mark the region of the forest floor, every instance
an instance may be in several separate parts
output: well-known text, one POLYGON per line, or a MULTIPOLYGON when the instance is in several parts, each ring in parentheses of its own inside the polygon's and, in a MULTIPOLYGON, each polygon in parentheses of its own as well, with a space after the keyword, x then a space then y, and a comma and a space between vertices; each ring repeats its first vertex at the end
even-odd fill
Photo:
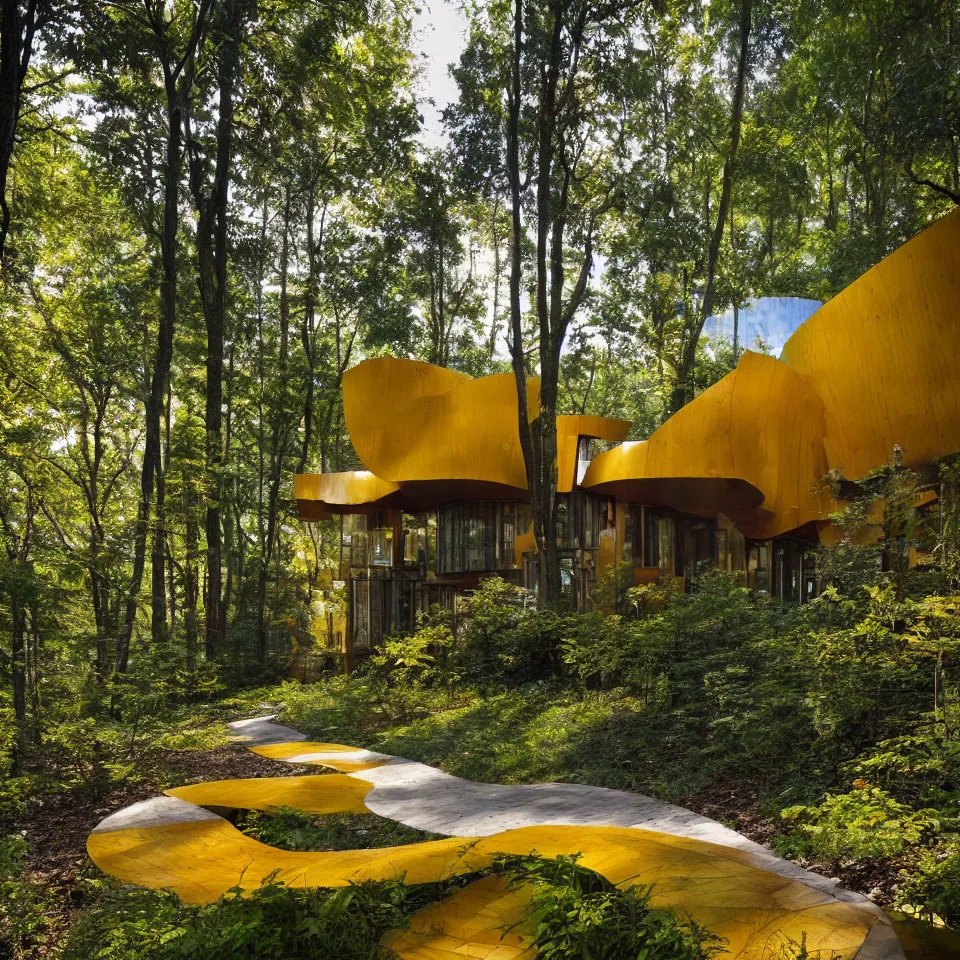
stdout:
POLYGON ((55 955, 76 915, 85 908, 96 893, 89 881, 100 873, 87 857, 86 842, 91 832, 102 819, 127 806, 156 796, 165 790, 181 784, 228 779, 288 776, 319 772, 316 768, 289 764, 264 758, 238 745, 229 744, 208 750, 179 750, 155 748, 136 759, 137 775, 133 783, 121 782, 99 797, 85 790, 73 790, 37 800, 23 817, 13 823, 11 832, 20 833, 29 843, 23 879, 43 892, 42 911, 46 927, 35 946, 37 960, 55 955))
MULTIPOLYGON (((769 847, 780 831, 778 823, 772 818, 762 816, 759 810, 760 786, 747 780, 733 784, 719 785, 680 801, 680 805, 725 824, 741 833, 749 839, 769 847)), ((804 868, 828 878, 838 880, 844 888, 864 894, 881 907, 888 908, 893 904, 901 871, 908 862, 895 859, 861 858, 833 864, 826 862, 804 860, 801 864, 804 868)))
MULTIPOLYGON (((240 745, 223 743, 223 720, 266 713, 270 707, 283 711, 283 719, 312 738, 371 748, 425 762, 457 775, 488 782, 525 783, 552 781, 588 783, 656 795, 720 822, 767 846, 783 831, 771 804, 765 801, 766 784, 746 778, 692 779, 669 783, 626 774, 618 745, 586 735, 598 720, 565 696, 546 691, 508 699, 475 697, 416 709, 414 719, 371 710, 331 713, 329 695, 322 685, 308 687, 286 684, 203 706, 202 716, 194 718, 205 749, 168 749, 148 740, 132 760, 132 774, 113 781, 106 790, 94 791, 78 787, 37 798, 18 819, 1 824, 2 833, 20 833, 29 844, 22 879, 40 894, 38 927, 31 956, 48 959, 57 956, 73 921, 113 885, 86 857, 86 839, 100 820, 119 809, 185 783, 241 778, 321 774, 317 767, 296 766, 263 758, 240 745)), ((895 860, 858 860, 841 863, 802 862, 803 867, 840 881, 847 888, 865 894, 885 908, 892 904, 902 864, 895 860)))

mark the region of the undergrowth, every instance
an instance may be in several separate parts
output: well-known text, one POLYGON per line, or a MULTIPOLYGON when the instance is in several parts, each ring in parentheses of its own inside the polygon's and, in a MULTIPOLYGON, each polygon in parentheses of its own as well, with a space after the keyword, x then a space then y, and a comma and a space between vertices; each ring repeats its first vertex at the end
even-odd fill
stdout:
POLYGON ((274 812, 243 811, 237 822, 237 828, 265 844, 291 851, 330 851, 383 848, 440 839, 439 835, 409 827, 396 821, 370 814, 329 814, 311 816, 290 808, 282 808, 274 812))

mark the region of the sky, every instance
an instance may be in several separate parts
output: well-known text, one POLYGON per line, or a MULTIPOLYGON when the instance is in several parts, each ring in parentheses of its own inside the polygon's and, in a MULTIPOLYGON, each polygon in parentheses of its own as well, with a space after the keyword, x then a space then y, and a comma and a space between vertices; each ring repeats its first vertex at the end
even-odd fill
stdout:
MULTIPOLYGON (((758 337, 766 344, 773 356, 779 356, 785 343, 797 328, 822 305, 821 301, 792 297, 766 297, 749 301, 740 311, 738 325, 739 346, 743 348, 754 349, 758 337)), ((732 341, 733 329, 733 309, 728 309, 724 314, 709 319, 703 331, 706 335, 732 341)))
POLYGON ((424 99, 433 99, 434 105, 423 103, 424 130, 420 137, 427 146, 440 147, 444 141, 442 130, 441 110, 457 97, 456 85, 448 71, 449 64, 457 61, 465 44, 466 19, 456 3, 449 0, 421 0, 421 10, 414 19, 415 43, 424 65, 424 71, 421 94, 424 99))
MULTIPOLYGON (((445 145, 441 115, 443 108, 457 97, 457 87, 449 72, 449 64, 457 62, 464 47, 467 21, 456 0, 421 0, 421 9, 414 19, 415 48, 422 60, 423 72, 421 83, 422 110, 424 122, 420 140, 428 147, 435 148, 445 145)), ((795 298, 764 298, 747 304, 740 315, 740 334, 742 347, 753 347, 758 336, 766 343, 774 356, 778 356, 785 342, 797 327, 820 306, 820 302, 795 298)), ((705 331, 709 335, 732 339, 732 310, 710 320, 705 331)), ((506 357, 506 344, 498 343, 498 353, 506 357)), ((604 263, 598 262, 596 275, 602 275, 604 263)))

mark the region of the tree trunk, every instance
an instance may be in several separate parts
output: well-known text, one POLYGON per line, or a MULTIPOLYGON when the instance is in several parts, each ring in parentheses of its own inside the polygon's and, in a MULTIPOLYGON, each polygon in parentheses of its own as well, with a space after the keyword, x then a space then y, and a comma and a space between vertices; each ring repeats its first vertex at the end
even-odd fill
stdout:
POLYGON ((6 193, 7 182, 16 141, 16 135, 21 107, 22 88, 33 52, 36 32, 45 25, 49 16, 49 4, 42 2, 30 2, 22 18, 20 0, 1 0, 0 5, 0 262, 2 262, 11 221, 11 214, 6 193))
POLYGON ((749 69, 748 59, 753 0, 741 0, 739 31, 739 52, 731 118, 730 149, 723 166, 721 193, 718 203, 716 220, 711 236, 707 259, 705 287, 700 310, 695 314, 691 328, 687 333, 675 384, 671 398, 671 412, 676 412, 694 397, 692 378, 696 360, 696 352, 705 322, 712 314, 714 307, 714 287, 719 253, 732 193, 735 163, 739 146, 746 86, 749 69))
POLYGON ((184 504, 186 519, 185 539, 186 553, 184 571, 184 620, 187 669, 192 672, 196 667, 196 658, 198 643, 197 608, 199 597, 198 572, 199 552, 199 532, 196 515, 197 505, 191 486, 184 493, 184 504))
POLYGON ((517 392, 519 438, 524 461, 532 514, 535 520, 540 514, 532 438, 527 409, 526 363, 524 358, 521 302, 523 225, 522 220, 522 196, 520 170, 519 120, 522 103, 521 75, 523 44, 523 0, 514 0, 513 42, 510 85, 508 96, 507 160, 511 207, 510 270, 510 307, 511 327, 510 350, 517 392))
POLYGON ((28 667, 27 682, 30 695, 32 719, 32 741, 35 747, 40 747, 42 739, 41 735, 40 698, 40 658, 41 644, 39 623, 40 619, 39 605, 35 599, 29 606, 30 622, 31 628, 28 643, 28 667))
MULTIPOLYGON (((168 127, 165 152, 163 216, 160 237, 162 274, 160 289, 161 306, 157 338, 157 347, 146 409, 146 434, 140 486, 140 498, 135 536, 133 569, 127 595, 124 623, 118 642, 115 668, 119 674, 126 671, 145 564, 151 505, 156 477, 158 484, 158 515, 163 509, 162 479, 158 478, 161 468, 161 424, 165 398, 168 394, 176 314, 177 272, 177 236, 179 220, 179 191, 182 156, 183 97, 187 94, 178 89, 176 76, 165 63, 164 69, 168 127)), ((163 519, 158 516, 158 528, 154 535, 153 550, 151 635, 155 642, 166 637, 165 589, 163 579, 163 519)))
MULTIPOLYGON (((305 295, 303 324, 301 332, 301 339, 308 368, 308 372, 303 409, 303 433, 301 451, 297 466, 296 473, 304 473, 309 458, 313 429, 315 386, 314 328, 317 278, 317 253, 314 232, 314 218, 316 214, 315 184, 311 183, 308 193, 306 217, 306 242, 308 262, 308 270, 305 295)), ((327 469, 324 462, 323 469, 327 469)))
POLYGON ((491 230, 492 243, 494 259, 493 294, 491 326, 488 342, 488 357, 492 360, 495 354, 497 335, 499 331, 499 321, 501 258, 500 245, 501 239, 498 229, 497 220, 499 211, 500 199, 499 194, 494 201, 491 230))
MULTIPOLYGON (((204 194, 204 161, 191 144, 190 159, 190 187, 198 214, 196 241, 197 249, 198 281, 206 328, 206 386, 205 409, 206 453, 206 511, 205 526, 207 549, 205 604, 205 646, 207 659, 215 659, 223 649, 224 637, 221 500, 222 496, 223 440, 222 419, 224 338, 227 274, 227 209, 232 153, 234 94, 239 54, 237 44, 237 14, 235 0, 225 0, 221 7, 215 169, 209 195, 204 194)), ((192 141, 189 112, 187 113, 185 130, 188 143, 192 141)))
POLYGON ((20 770, 27 744, 26 689, 26 609, 19 597, 11 601, 12 640, 11 657, 14 712, 16 732, 12 767, 15 776, 20 770))

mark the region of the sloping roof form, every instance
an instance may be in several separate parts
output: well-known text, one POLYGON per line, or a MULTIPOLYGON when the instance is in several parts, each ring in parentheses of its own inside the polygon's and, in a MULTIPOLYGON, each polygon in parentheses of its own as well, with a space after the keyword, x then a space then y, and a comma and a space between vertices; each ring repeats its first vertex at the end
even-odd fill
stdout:
MULTIPOLYGON (((786 344, 780 360, 746 351, 736 369, 669 419, 644 443, 628 443, 596 456, 581 485, 617 498, 699 514, 726 513, 748 538, 765 539, 825 518, 838 507, 819 484, 831 469, 854 481, 889 460, 897 443, 907 464, 918 467, 960 450, 960 213, 958 209, 930 227, 862 276, 800 326, 786 344)), ((381 358, 359 364, 344 375, 344 410, 353 445, 369 472, 296 479, 302 518, 379 506, 425 506, 456 499, 522 497, 527 486, 517 427, 517 389, 512 373, 479 378, 412 360, 381 358)), ((628 422, 588 416, 558 417, 558 492, 569 492, 576 482, 578 436, 589 436, 616 442, 626 436, 628 422)), ((528 380, 528 421, 539 416, 539 380, 528 380)))
MULTIPOLYGON (((413 481, 457 480, 484 481, 524 490, 527 484, 517 425, 518 407, 514 374, 502 374, 475 379, 458 372, 412 360, 379 357, 357 365, 344 375, 344 409, 346 422, 354 447, 365 466, 376 476, 396 484, 413 481)), ((537 418, 539 401, 539 379, 527 380, 527 407, 530 420, 537 418)))
POLYGON ((826 409, 825 447, 831 468, 839 469, 847 479, 858 479, 890 458, 895 443, 902 447, 905 462, 915 467, 960 450, 960 209, 932 225, 875 266, 820 309, 793 334, 784 347, 781 359, 799 373, 810 378, 826 409))
POLYGON ((625 445, 597 457, 585 476, 585 487, 653 505, 663 505, 693 513, 726 512, 748 538, 765 539, 828 516, 839 508, 819 484, 831 469, 855 480, 891 459, 895 443, 903 448, 905 462, 917 468, 960 449, 960 209, 943 218, 871 269, 801 325, 786 344, 780 361, 747 351, 735 370, 675 414, 643 444, 625 445), (748 504, 751 489, 761 497, 748 504))
POLYGON ((746 352, 735 370, 670 418, 645 442, 621 445, 596 457, 586 475, 583 485, 593 491, 615 493, 619 498, 696 513, 739 512, 751 520, 751 535, 774 535, 823 516, 828 504, 810 489, 814 481, 828 471, 823 445, 824 415, 822 404, 809 381, 772 357, 746 352))

